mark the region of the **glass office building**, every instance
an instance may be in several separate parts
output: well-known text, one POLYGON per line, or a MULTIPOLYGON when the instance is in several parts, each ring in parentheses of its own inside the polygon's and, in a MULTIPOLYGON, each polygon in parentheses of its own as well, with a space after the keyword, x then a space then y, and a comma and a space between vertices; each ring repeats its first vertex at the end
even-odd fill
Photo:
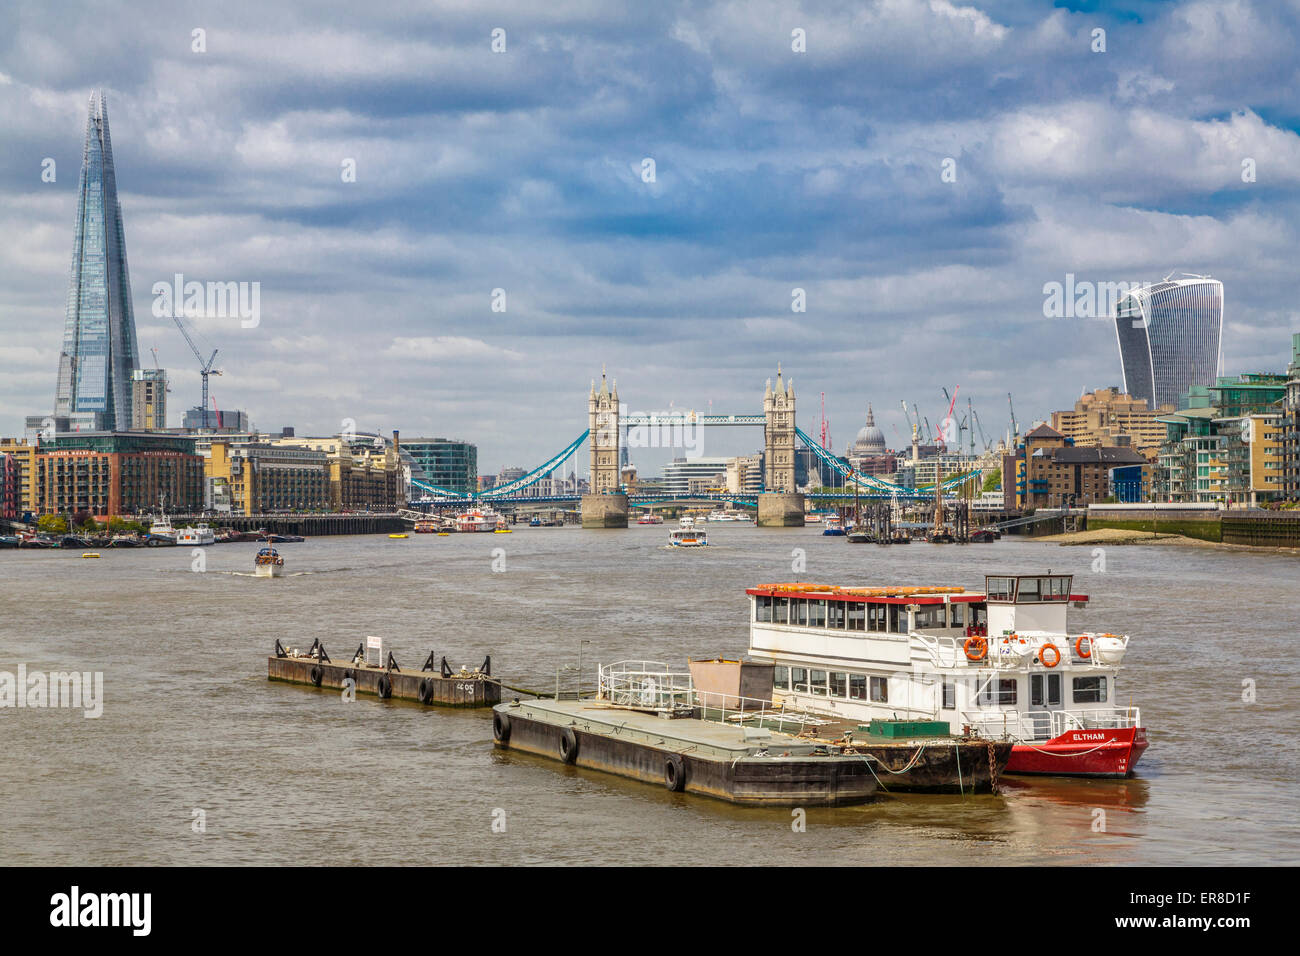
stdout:
POLYGON ((1164 404, 1177 405, 1192 386, 1213 386, 1219 370, 1223 308, 1223 286, 1218 280, 1198 277, 1161 282, 1125 293, 1118 302, 1115 321, 1126 392, 1133 397, 1146 399, 1150 408, 1155 409, 1164 404))
MULTIPOLYGON (((419 469, 418 473, 413 469, 411 478, 431 485, 461 494, 469 494, 477 490, 478 481, 477 446, 467 442, 441 438, 421 438, 409 439, 402 437, 401 450, 410 456, 419 469)), ((424 492, 417 488, 411 493, 417 497, 424 492)))
POLYGON ((138 367, 138 352, 121 211, 117 194, 106 104, 102 92, 91 94, 78 192, 77 218, 65 317, 64 340, 59 362, 55 417, 67 419, 72 429, 129 430, 132 426, 132 374, 138 367))

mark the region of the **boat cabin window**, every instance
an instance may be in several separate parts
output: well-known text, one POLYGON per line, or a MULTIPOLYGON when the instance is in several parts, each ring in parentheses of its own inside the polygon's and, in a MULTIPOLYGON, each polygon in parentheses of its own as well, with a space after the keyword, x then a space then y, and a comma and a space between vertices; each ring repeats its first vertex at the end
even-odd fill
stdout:
POLYGON ((888 620, 889 631, 893 633, 906 633, 908 630, 906 622, 906 609, 896 604, 890 604, 888 607, 888 620))
POLYGON ((883 632, 887 630, 887 605, 881 604, 867 604, 868 620, 868 630, 872 631, 883 632))
POLYGON ((942 709, 948 710, 952 710, 956 708, 956 689, 954 684, 945 681, 942 685, 942 709))
POLYGON ((783 597, 774 597, 772 608, 772 623, 784 624, 788 623, 788 618, 790 599, 783 597))
POLYGON ((866 623, 866 605, 861 603, 851 602, 847 605, 848 625, 848 630, 853 631, 864 631, 866 623))
POLYGON ((789 622, 791 625, 804 626, 808 623, 807 613, 808 609, 806 600, 797 598, 790 601, 790 611, 789 622))
POLYGON ((977 680, 979 687, 978 700, 981 705, 1015 705, 1017 701, 1017 681, 1013 678, 991 678, 987 680, 977 680))
POLYGON ((790 685, 790 667, 777 665, 774 669, 773 685, 775 689, 789 690, 790 685))
POLYGON ((812 694, 820 696, 827 696, 827 672, 823 670, 812 670, 810 678, 810 690, 812 694))
POLYGON ((772 620, 772 598, 768 596, 755 596, 755 601, 754 621, 761 623, 770 623, 772 620))
POLYGON ((918 629, 927 628, 942 628, 946 626, 944 608, 941 604, 936 606, 922 606, 915 613, 915 622, 914 627, 918 629))
POLYGON ((888 682, 886 677, 870 676, 870 701, 883 703, 888 701, 888 682))
POLYGON ((1014 601, 1015 589, 1015 581, 1014 577, 986 576, 986 583, 985 588, 988 601, 1009 602, 1014 601))
POLYGON ((1034 674, 1030 676, 1031 706, 1056 706, 1062 704, 1062 679, 1060 674, 1034 674))
POLYGON ((829 602, 828 613, 828 627, 839 630, 845 629, 846 623, 846 606, 843 602, 837 601, 829 602))
POLYGON ((965 620, 965 609, 963 605, 959 604, 951 604, 949 607, 949 627, 960 627, 964 626, 965 620))
POLYGON ((808 620, 807 621, 808 626, 817 627, 825 627, 827 618, 827 602, 824 600, 813 600, 807 602, 808 606, 807 613, 808 620))
POLYGON ((795 692, 808 692, 808 672, 806 668, 791 667, 791 675, 792 687, 795 692))
POLYGON ((830 677, 830 696, 843 699, 847 697, 847 674, 844 672, 831 672, 830 677))
POLYGON ((1075 703, 1103 703, 1107 701, 1106 676, 1092 676, 1090 677, 1077 677, 1073 679, 1073 699, 1075 703))
POLYGON ((867 694, 867 680, 866 675, 858 674, 849 674, 849 699, 854 700, 866 700, 867 694))

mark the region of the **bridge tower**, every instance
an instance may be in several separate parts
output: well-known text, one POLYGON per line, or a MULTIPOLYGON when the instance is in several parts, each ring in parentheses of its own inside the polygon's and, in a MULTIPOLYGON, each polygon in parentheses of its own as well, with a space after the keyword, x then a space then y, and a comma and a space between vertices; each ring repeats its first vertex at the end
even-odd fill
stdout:
POLYGON ((608 385, 603 367, 599 391, 593 379, 589 399, 590 493, 583 496, 581 504, 582 522, 584 528, 626 528, 628 523, 628 500, 621 487, 619 405, 616 382, 608 385))
POLYGON ((764 400, 765 426, 764 491, 758 498, 758 525, 772 527, 802 527, 804 523, 804 496, 797 491, 795 465, 796 440, 795 395, 792 381, 785 384, 779 364, 775 390, 768 379, 764 400))

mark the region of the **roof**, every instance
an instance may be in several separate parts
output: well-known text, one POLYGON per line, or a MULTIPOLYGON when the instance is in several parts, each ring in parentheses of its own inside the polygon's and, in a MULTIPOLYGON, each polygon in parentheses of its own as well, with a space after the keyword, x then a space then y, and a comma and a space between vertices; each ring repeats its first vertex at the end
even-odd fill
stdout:
POLYGON ((1025 438, 1065 438, 1064 434, 1044 423, 1038 426, 1026 434, 1025 438))
POLYGON ((1053 450, 1052 461, 1067 464, 1106 463, 1145 463, 1147 459, 1131 447, 1115 446, 1067 446, 1053 450))

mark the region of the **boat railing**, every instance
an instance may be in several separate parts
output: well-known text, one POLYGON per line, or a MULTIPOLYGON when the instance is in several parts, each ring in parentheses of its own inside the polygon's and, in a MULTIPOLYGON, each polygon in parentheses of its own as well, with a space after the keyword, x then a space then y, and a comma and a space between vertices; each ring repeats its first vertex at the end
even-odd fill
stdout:
POLYGON ((831 721, 808 712, 787 707, 784 702, 775 702, 769 699, 752 698, 720 691, 707 691, 695 690, 694 699, 701 718, 743 728, 751 724, 756 728, 797 735, 807 727, 826 724, 831 721))
POLYGON ((1052 736, 1057 736, 1068 731, 1079 731, 1097 729, 1124 729, 1141 726, 1140 710, 1136 707, 1123 707, 1076 711, 1055 711, 1051 713, 1051 728, 1052 736))
POLYGON ((977 661, 967 657, 965 649, 966 636, 929 635, 918 631, 912 631, 909 636, 919 644, 927 652, 933 666, 946 668, 962 666, 1001 669, 1013 667, 1021 663, 1020 655, 1004 653, 1005 645, 999 646, 996 639, 984 638, 988 643, 988 649, 985 657, 977 661))
POLYGON ((693 682, 690 673, 670 671, 666 663, 653 661, 624 661, 598 667, 598 697, 616 705, 646 710, 671 711, 690 709, 693 705, 693 682))
POLYGON ((1052 722, 1048 712, 1024 712, 1009 710, 990 710, 986 711, 961 711, 961 721, 981 737, 1018 740, 1044 740, 1052 736, 1052 722))

